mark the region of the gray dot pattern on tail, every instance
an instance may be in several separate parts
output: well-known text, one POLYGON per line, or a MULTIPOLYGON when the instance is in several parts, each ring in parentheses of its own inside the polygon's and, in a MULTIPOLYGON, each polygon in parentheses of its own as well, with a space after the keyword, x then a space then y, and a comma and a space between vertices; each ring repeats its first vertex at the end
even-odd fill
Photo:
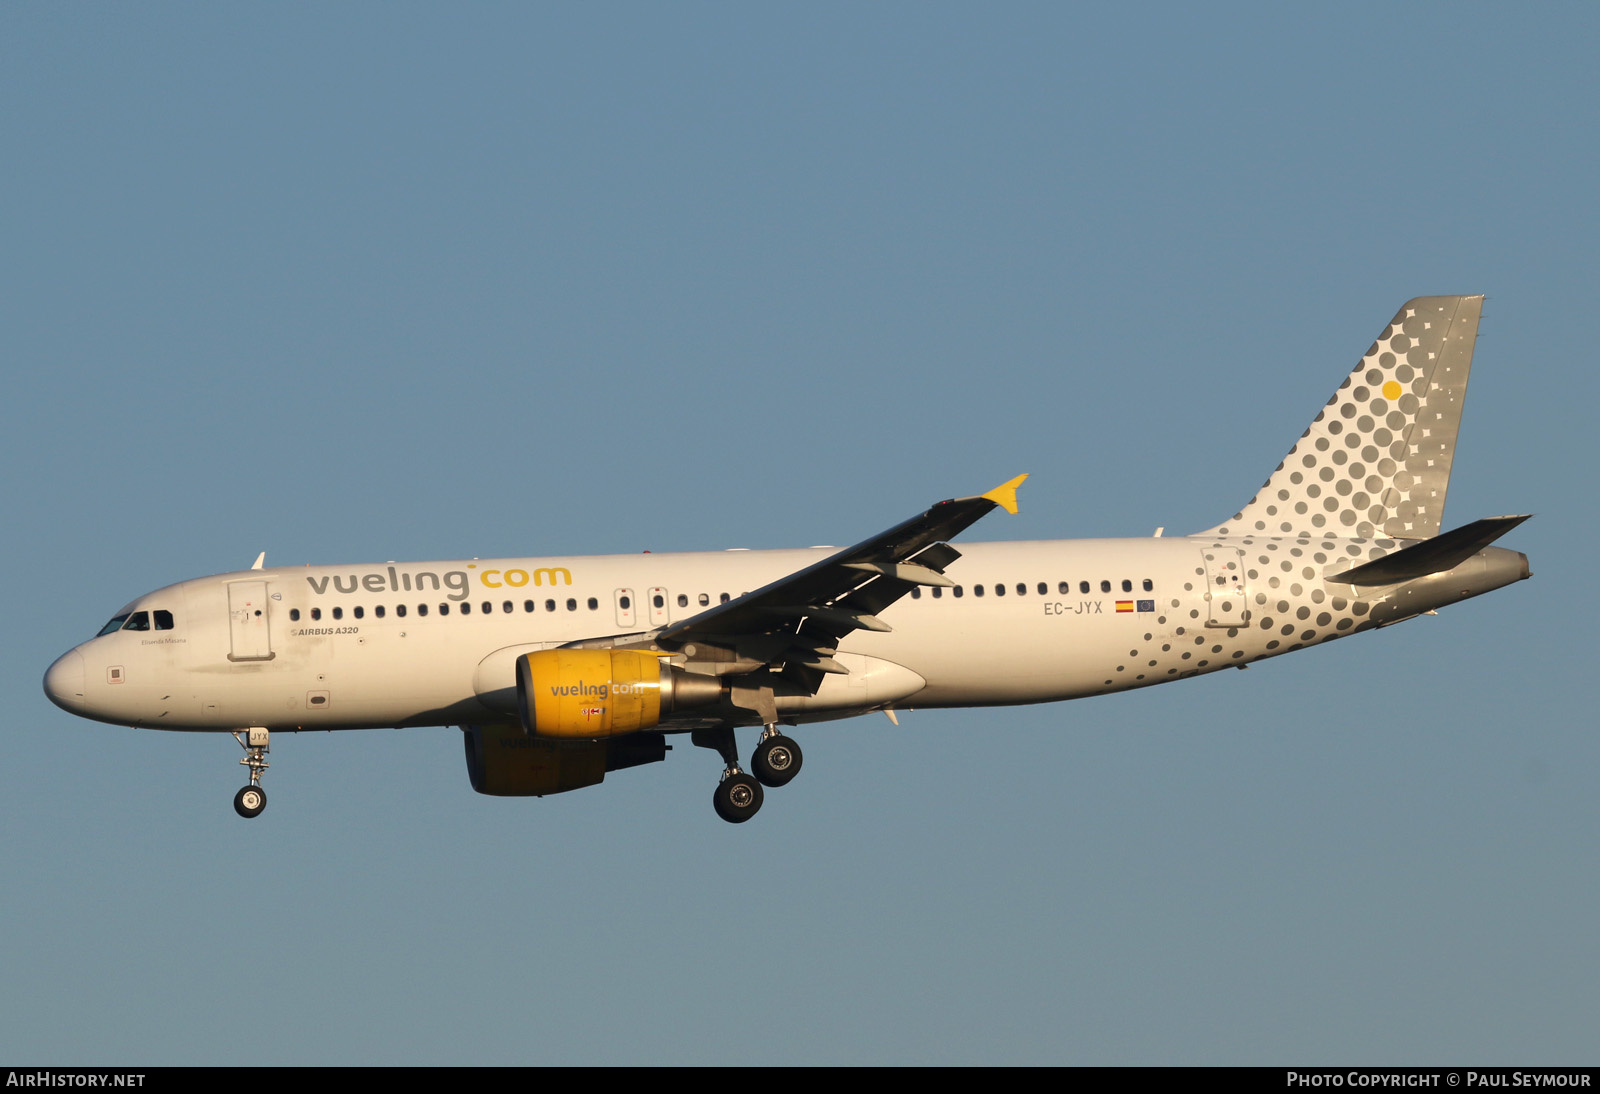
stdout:
POLYGON ((1483 297, 1421 297, 1403 306, 1253 499, 1230 520, 1202 535, 1250 535, 1420 539, 1438 535, 1483 297))
POLYGON ((1240 597, 1242 604, 1211 605, 1211 617, 1189 596, 1167 598, 1153 629, 1134 642, 1103 686, 1113 690, 1151 685, 1245 664, 1374 627, 1370 603, 1349 586, 1324 582, 1326 571, 1382 557, 1402 545, 1391 539, 1330 541, 1307 536, 1298 538, 1250 537, 1205 542, 1200 555, 1208 565, 1195 566, 1194 577, 1182 586, 1184 595, 1211 587, 1207 566, 1219 573, 1236 563, 1244 568, 1242 586, 1212 593, 1212 597, 1240 597), (1236 625, 1217 626, 1215 618, 1236 615, 1236 625))

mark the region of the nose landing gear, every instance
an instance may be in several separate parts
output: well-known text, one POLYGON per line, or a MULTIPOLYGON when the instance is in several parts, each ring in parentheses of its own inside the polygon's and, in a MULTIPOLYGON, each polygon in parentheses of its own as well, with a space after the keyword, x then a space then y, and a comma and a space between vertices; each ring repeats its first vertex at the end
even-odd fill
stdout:
POLYGON ((238 761, 250 769, 250 783, 239 790, 234 799, 234 807, 239 816, 247 819, 256 817, 264 810, 267 798, 261 784, 262 773, 270 766, 264 757, 270 750, 269 730, 264 727, 250 727, 242 731, 234 731, 232 735, 246 751, 246 758, 238 761))

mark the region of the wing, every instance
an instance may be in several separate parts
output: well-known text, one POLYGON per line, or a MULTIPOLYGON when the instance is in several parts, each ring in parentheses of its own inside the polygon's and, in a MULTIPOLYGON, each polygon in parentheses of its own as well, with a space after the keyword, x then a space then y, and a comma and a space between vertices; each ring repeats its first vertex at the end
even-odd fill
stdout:
POLYGON ((663 650, 683 651, 721 676, 781 667, 782 676, 813 694, 826 674, 849 671, 832 658, 841 638, 856 630, 887 631, 891 629, 876 614, 920 585, 953 586, 942 571, 961 554, 946 542, 996 507, 1017 513, 1016 488, 1028 477, 1025 473, 979 496, 945 500, 883 532, 772 583, 661 630, 653 639, 663 650))

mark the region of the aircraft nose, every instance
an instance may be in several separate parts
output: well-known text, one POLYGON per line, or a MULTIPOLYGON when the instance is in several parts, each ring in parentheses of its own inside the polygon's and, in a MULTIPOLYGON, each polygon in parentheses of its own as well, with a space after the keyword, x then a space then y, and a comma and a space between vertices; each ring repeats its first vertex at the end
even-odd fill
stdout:
POLYGON ((59 657, 48 669, 44 678, 44 690, 52 702, 63 709, 77 714, 82 708, 85 686, 85 666, 81 654, 75 649, 59 657))

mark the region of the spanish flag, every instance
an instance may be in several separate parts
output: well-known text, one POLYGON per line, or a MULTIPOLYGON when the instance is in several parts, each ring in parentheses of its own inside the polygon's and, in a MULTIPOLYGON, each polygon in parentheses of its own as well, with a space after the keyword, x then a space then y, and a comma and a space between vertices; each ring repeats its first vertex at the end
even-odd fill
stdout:
POLYGON ((1117 613, 1122 613, 1126 612, 1130 613, 1134 611, 1134 602, 1130 600, 1119 600, 1115 602, 1115 609, 1117 613))

